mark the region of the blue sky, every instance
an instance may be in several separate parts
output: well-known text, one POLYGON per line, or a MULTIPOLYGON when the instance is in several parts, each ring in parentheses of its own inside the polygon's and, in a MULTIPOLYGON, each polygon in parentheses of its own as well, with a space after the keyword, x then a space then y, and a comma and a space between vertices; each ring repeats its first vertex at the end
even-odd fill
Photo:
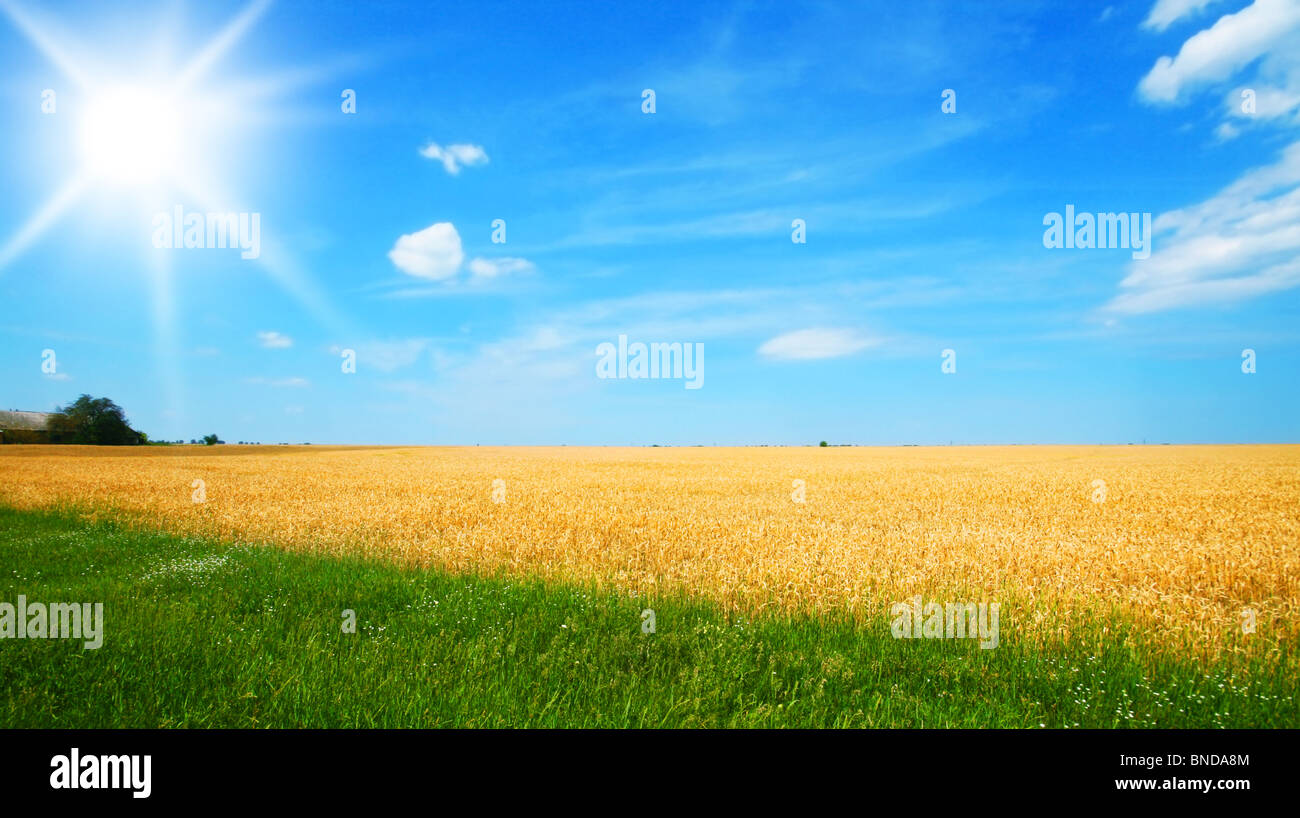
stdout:
POLYGON ((113 397, 152 438, 395 444, 638 444, 1296 442, 1300 262, 1300 4, 1295 0, 1164 0, 1142 3, 534 3, 407 4, 237 3, 0 3, 0 161, 5 181, 0 224, 0 408, 48 410, 85 392, 113 397), (1137 260, 1128 249, 1047 249, 1043 218, 1070 205, 1080 212, 1151 213, 1151 257, 1137 260), (598 379, 596 348, 619 339, 704 345, 703 387, 687 390, 682 379, 598 379), (246 260, 236 248, 156 248, 152 218, 181 209, 258 214, 261 254, 246 260), (110 124, 157 156, 147 182, 109 172, 141 160, 103 135, 101 110, 121 112, 122 87, 150 101, 143 114, 110 124), (1242 373, 1242 350, 1255 350, 1256 373, 1242 373), (343 350, 355 350, 356 372, 342 372, 343 350), (944 89, 956 91, 956 112, 942 111, 944 89), (806 243, 792 242, 794 219, 806 224, 806 243), (956 372, 942 372, 944 349, 955 352, 956 372), (342 111, 345 88, 355 91, 355 114, 342 111), (505 220, 505 243, 492 242, 495 219, 505 220), (654 113, 643 111, 643 90, 654 89, 654 113))

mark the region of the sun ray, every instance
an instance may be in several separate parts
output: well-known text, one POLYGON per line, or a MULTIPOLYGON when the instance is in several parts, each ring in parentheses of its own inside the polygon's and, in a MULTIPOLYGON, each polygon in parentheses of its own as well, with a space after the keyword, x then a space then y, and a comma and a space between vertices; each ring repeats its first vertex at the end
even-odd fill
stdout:
POLYGON ((322 83, 350 70, 356 70, 364 64, 359 57, 348 55, 320 63, 262 75, 254 79, 237 79, 224 83, 220 91, 223 96, 244 100, 250 100, 274 97, 322 83))
POLYGON ((215 37, 204 48, 201 52, 182 69, 173 86, 176 92, 181 92, 198 79, 231 48, 235 45, 270 5, 270 0, 254 0, 215 37))
MULTIPOLYGON (((355 337, 355 331, 320 290, 310 275, 303 270, 296 260, 274 240, 263 237, 257 263, 270 274, 275 283, 291 296, 320 324, 342 337, 355 337)), ((192 177, 181 176, 174 180, 182 192, 193 198, 202 211, 241 211, 240 207, 230 205, 234 200, 212 182, 197 183, 192 177)))
POLYGON ((55 64, 64 75, 82 88, 91 87, 92 83, 87 72, 61 47, 47 34, 36 23, 30 16, 10 0, 0 0, 0 9, 6 14, 17 29, 48 59, 55 64))
POLYGON ((183 421, 186 417, 185 404, 179 365, 180 344, 175 316, 175 301, 173 295, 173 268, 168 254, 157 252, 150 254, 151 293, 154 331, 154 342, 153 347, 155 372, 159 380, 166 410, 175 413, 175 417, 183 421))
MULTIPOLYGON (((171 149, 187 145, 191 134, 166 126, 183 118, 163 107, 196 94, 192 87, 235 47, 267 10, 272 0, 252 0, 167 81, 155 89, 146 79, 102 78, 85 70, 41 26, 11 0, 0 0, 0 8, 23 34, 62 71, 83 87, 92 87, 87 78, 93 76, 95 96, 82 114, 83 172, 68 182, 27 221, 0 249, 0 271, 22 253, 54 223, 92 183, 122 188, 160 183, 188 196, 205 210, 216 210, 214 202, 226 204, 235 201, 204 175, 194 178, 192 156, 170 156, 171 149)), ((316 321, 340 335, 354 336, 352 328, 298 261, 279 242, 262 241, 258 265, 316 321)), ((180 385, 176 355, 177 334, 173 300, 174 279, 169 261, 155 260, 151 266, 153 307, 160 371, 165 386, 178 405, 180 385)), ((320 68, 281 74, 243 90, 260 91, 247 97, 265 96, 319 80, 320 68)))
POLYGON ((89 179, 84 175, 79 175, 66 182, 0 249, 0 272, 16 258, 71 206, 87 188, 89 179))

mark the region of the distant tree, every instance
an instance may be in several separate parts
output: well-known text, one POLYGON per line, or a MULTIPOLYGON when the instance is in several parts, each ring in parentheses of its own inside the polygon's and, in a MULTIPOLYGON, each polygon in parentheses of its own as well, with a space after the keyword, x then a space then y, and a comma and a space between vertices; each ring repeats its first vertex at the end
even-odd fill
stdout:
POLYGON ((820 447, 827 447, 828 445, 827 441, 824 440, 820 442, 820 447))
POLYGON ((221 442, 216 434, 205 435, 202 439, 202 442, 206 445, 210 446, 215 445, 221 442))
POLYGON ((84 393, 74 402, 57 410, 48 421, 52 442, 97 445, 136 445, 143 442, 143 435, 130 427, 123 409, 107 398, 94 398, 84 393))

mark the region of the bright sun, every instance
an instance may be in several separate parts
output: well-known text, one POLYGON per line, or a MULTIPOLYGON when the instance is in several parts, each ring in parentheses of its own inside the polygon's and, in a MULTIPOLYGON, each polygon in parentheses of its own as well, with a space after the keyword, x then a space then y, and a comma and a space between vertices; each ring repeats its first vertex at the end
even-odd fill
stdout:
MULTIPOLYGON (((0 24, 7 19, 63 74, 66 90, 58 90, 56 124, 66 122, 74 131, 65 135, 75 156, 57 156, 76 166, 59 187, 7 238, 0 235, 0 273, 34 243, 90 191, 107 188, 113 208, 98 208, 98 214, 125 221, 144 232, 139 242, 154 278, 155 316, 161 349, 176 348, 171 285, 171 256, 151 249, 151 216, 181 206, 194 213, 246 213, 223 184, 251 160, 238 154, 244 133, 250 125, 276 121, 275 96, 303 84, 321 82, 328 73, 319 67, 248 79, 228 74, 210 82, 214 70, 267 10, 271 0, 248 0, 246 6, 205 44, 186 51, 189 60, 176 65, 171 58, 183 50, 168 38, 158 40, 144 61, 135 58, 140 44, 131 41, 128 65, 116 66, 110 55, 85 55, 64 46, 12 0, 0 0, 0 24), (74 112, 65 121, 63 111, 74 112)), ((287 256, 268 252, 258 263, 300 302, 336 326, 341 324, 311 281, 287 256)), ((46 93, 55 102, 52 89, 41 94, 41 111, 45 111, 46 93)))
POLYGON ((120 87, 102 94, 90 104, 81 123, 80 139, 81 155, 87 172, 95 177, 121 185, 137 185, 154 183, 177 172, 182 137, 171 101, 165 95, 140 88, 120 87))

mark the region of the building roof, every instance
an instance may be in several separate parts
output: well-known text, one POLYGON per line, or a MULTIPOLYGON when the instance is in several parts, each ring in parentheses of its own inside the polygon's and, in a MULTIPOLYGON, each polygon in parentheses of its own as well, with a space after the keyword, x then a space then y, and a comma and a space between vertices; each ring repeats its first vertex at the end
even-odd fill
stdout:
POLYGON ((0 411, 0 430, 18 430, 39 431, 46 430, 46 423, 53 413, 22 411, 0 411))

